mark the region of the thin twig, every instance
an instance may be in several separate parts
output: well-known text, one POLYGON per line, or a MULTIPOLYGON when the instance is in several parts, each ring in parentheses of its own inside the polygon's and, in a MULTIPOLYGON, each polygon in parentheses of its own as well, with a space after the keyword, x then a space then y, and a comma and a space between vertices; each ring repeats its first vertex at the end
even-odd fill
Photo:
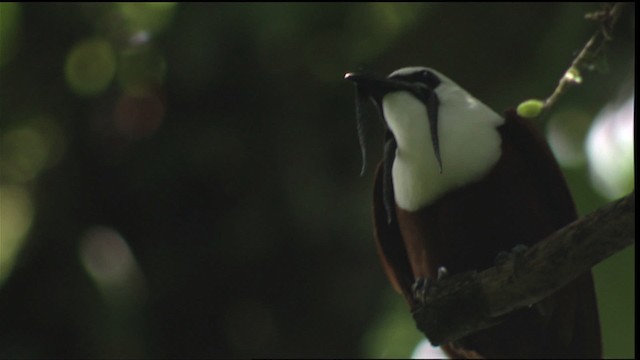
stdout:
POLYGON ((599 21, 601 23, 598 29, 575 58, 560 80, 555 90, 544 102, 544 110, 550 109, 565 92, 570 85, 581 83, 582 79, 580 70, 585 67, 589 67, 594 59, 598 57, 604 48, 607 42, 611 41, 613 29, 620 15, 623 3, 606 3, 601 11, 590 13, 585 16, 587 19, 599 21))

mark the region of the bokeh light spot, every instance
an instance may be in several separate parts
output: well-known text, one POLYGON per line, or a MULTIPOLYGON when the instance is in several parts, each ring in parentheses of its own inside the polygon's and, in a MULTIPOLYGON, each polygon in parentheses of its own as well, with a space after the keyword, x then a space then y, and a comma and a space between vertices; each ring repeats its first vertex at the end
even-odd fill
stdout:
POLYGON ((117 4, 121 13, 128 22, 133 31, 138 31, 143 30, 155 33, 162 31, 171 22, 177 3, 173 2, 123 2, 117 4))
POLYGON ((1 147, 3 155, 0 168, 3 172, 2 177, 6 180, 14 182, 24 182, 34 179, 46 164, 48 150, 46 146, 45 141, 40 133, 31 128, 27 127, 13 130, 3 135, 1 147))
POLYGON ((64 133, 54 120, 45 115, 38 115, 26 121, 23 126, 6 131, 0 138, 0 179, 6 182, 20 183, 32 180, 45 168, 54 166, 61 158, 66 147, 64 133))
POLYGON ((117 101, 114 117, 115 126, 119 133, 127 138, 134 139, 140 138, 148 136, 157 130, 161 124, 164 114, 164 106, 160 99, 153 95, 143 96, 132 96, 124 95, 117 101))
POLYGON ((437 347, 432 345, 427 339, 424 339, 419 342, 411 356, 412 359, 446 359, 450 358, 442 349, 441 347, 437 347))
POLYGON ((592 183, 595 189, 604 196, 610 199, 616 199, 634 190, 634 93, 620 106, 609 105, 600 112, 588 134, 587 145, 587 150, 592 183))
POLYGON ((0 286, 12 269, 16 256, 23 244, 24 240, 33 220, 34 210, 30 194, 24 187, 15 185, 9 186, 0 186, 0 286))
POLYGON ((0 67, 10 61, 15 53, 17 44, 16 40, 19 32, 21 16, 21 9, 19 3, 0 2, 0 67))
POLYGON ((114 76, 116 69, 116 61, 114 52, 109 42, 102 39, 96 38, 94 39, 86 40, 75 45, 68 55, 66 60, 65 71, 66 79, 68 84, 77 95, 86 96, 93 96, 102 93, 110 84, 114 76))
POLYGON ((141 296, 145 294, 144 280, 139 267, 127 243, 120 233, 113 228, 102 226, 94 226, 86 231, 80 242, 80 258, 87 272, 106 296, 113 300, 126 302, 139 301, 141 296))

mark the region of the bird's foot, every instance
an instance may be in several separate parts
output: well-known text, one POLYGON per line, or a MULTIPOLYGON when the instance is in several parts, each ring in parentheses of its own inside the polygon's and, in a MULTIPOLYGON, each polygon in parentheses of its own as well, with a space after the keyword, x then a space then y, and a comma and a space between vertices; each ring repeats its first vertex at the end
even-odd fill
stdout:
POLYGON ((524 255, 528 251, 529 247, 523 244, 519 244, 514 246, 510 252, 501 251, 496 257, 495 262, 497 266, 501 266, 505 264, 510 261, 512 261, 512 270, 514 278, 517 278, 523 267, 526 263, 524 255))
POLYGON ((514 246, 511 251, 500 251, 497 255, 494 261, 496 266, 500 266, 503 265, 511 259, 513 258, 515 262, 516 261, 523 256, 525 252, 530 248, 523 244, 519 244, 514 246))
POLYGON ((433 279, 423 278, 421 277, 416 279, 416 280, 412 286, 412 290, 413 296, 419 303, 424 303, 428 293, 433 283, 433 279))
POLYGON ((435 283, 440 280, 441 280, 449 275, 445 267, 442 266, 437 269, 437 278, 435 279, 418 277, 412 286, 412 291, 414 298, 420 303, 425 303, 428 296, 435 283))

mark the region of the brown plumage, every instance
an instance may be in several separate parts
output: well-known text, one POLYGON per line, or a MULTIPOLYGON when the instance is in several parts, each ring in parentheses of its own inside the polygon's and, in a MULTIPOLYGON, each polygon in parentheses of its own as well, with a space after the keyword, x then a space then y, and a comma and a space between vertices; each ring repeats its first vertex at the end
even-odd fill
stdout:
MULTIPOLYGON (((415 306, 411 286, 418 277, 435 279, 439 267, 444 266, 450 274, 485 269, 494 265, 496 256, 501 251, 509 251, 518 244, 531 245, 577 218, 575 207, 566 183, 558 165, 543 137, 529 124, 512 111, 506 111, 504 124, 498 127, 502 140, 500 159, 487 176, 478 181, 448 192, 433 203, 415 212, 406 211, 396 206, 391 223, 388 222, 383 200, 383 162, 377 168, 374 190, 374 217, 376 242, 385 271, 396 289, 404 295, 411 307, 415 306)), ((463 358, 483 357, 490 358, 601 358, 601 336, 592 276, 588 272, 542 302, 544 306, 535 306, 512 313, 506 321, 495 327, 477 332, 453 344, 443 345, 444 350, 452 357, 463 358)))

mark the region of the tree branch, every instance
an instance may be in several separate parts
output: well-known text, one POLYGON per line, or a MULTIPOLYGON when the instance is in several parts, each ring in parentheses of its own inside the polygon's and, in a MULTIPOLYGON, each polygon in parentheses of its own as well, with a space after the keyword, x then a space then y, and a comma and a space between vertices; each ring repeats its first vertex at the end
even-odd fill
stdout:
POLYGON ((635 242, 635 191, 629 195, 609 204, 555 232, 520 255, 511 256, 506 262, 481 272, 472 272, 450 276, 438 281, 430 288, 426 302, 413 311, 413 315, 418 328, 424 333, 433 345, 437 345, 457 340, 472 333, 499 324, 501 316, 515 310, 538 302, 561 288, 598 263, 635 242))

